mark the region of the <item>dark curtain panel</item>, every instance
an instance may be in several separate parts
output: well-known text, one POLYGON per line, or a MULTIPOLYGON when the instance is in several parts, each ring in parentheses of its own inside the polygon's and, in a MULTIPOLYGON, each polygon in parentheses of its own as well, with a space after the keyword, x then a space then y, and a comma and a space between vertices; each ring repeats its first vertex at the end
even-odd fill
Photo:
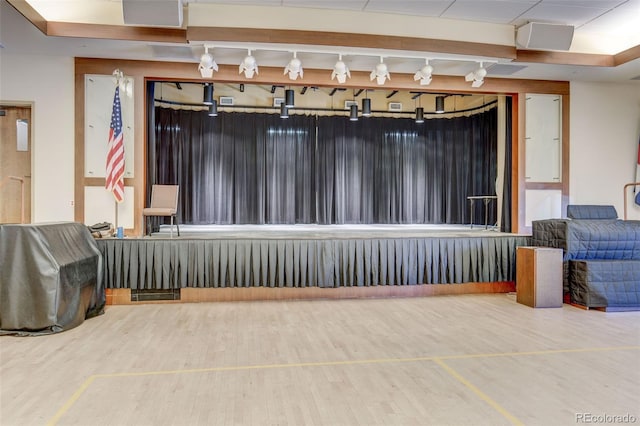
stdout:
POLYGON ((317 189, 317 222, 322 224, 367 223, 375 223, 373 208, 375 202, 371 196, 374 186, 374 178, 376 169, 374 148, 376 141, 369 136, 372 132, 363 120, 356 122, 349 121, 349 117, 318 117, 317 162, 316 183, 317 189))
POLYGON ((313 223, 315 216, 314 158, 315 118, 306 116, 293 116, 286 121, 273 114, 221 113, 215 118, 209 117, 206 111, 175 110, 156 107, 156 148, 158 168, 157 181, 176 182, 180 185, 181 218, 184 224, 220 224, 313 223))
MULTIPOLYGON (((148 179, 155 182, 180 184, 181 222, 190 224, 337 223, 470 223, 467 195, 495 195, 497 144, 497 108, 468 117, 433 119, 417 125, 413 120, 373 117, 352 122, 345 117, 317 117, 295 115, 285 120, 274 114, 240 113, 222 113, 216 118, 209 117, 205 111, 174 110, 156 107, 155 147, 149 149, 149 160, 156 163, 156 174, 148 179)), ((484 222, 484 210, 479 208, 474 213, 474 223, 484 222)))
POLYGON ((512 148, 512 97, 506 97, 505 110, 506 133, 505 136, 506 141, 505 152, 505 161, 504 168, 505 172, 504 179, 504 184, 502 211, 502 220, 500 230, 502 232, 512 232, 512 218, 511 214, 512 202, 512 157, 513 153, 512 148))
MULTIPOLYGON (((469 223, 468 195, 495 195, 497 148, 497 108, 473 116, 448 119, 432 119, 418 125, 412 119, 370 118, 353 122, 341 117, 322 117, 318 119, 318 160, 317 164, 318 194, 318 223, 469 223)), ((484 209, 474 211, 474 223, 484 222, 484 209)))

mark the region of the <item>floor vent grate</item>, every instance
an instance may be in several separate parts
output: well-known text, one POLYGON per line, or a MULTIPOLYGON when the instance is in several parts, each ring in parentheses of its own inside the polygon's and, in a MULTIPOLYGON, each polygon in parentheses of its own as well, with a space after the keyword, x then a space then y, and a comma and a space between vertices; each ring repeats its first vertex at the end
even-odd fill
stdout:
POLYGON ((135 290, 131 289, 131 301, 134 302, 147 301, 170 300, 180 300, 180 289, 151 289, 135 290))

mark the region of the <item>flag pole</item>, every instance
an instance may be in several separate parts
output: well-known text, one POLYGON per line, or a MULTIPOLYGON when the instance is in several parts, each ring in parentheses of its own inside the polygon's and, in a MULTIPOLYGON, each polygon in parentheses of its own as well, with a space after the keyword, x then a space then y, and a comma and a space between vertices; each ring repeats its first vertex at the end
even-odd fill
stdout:
MULTIPOLYGON (((112 72, 116 79, 116 86, 120 88, 121 82, 122 77, 123 79, 123 73, 120 69, 116 69, 112 72)), ((119 222, 118 215, 118 204, 119 204, 115 198, 114 197, 115 223, 115 228, 117 233, 117 231, 119 222)))
POLYGON ((107 163, 105 187, 113 194, 114 198, 115 227, 117 232, 119 226, 118 204, 123 201, 124 189, 124 148, 120 98, 119 92, 124 80, 124 75, 121 70, 115 69, 112 74, 115 78, 115 91, 112 109, 107 158, 107 163))

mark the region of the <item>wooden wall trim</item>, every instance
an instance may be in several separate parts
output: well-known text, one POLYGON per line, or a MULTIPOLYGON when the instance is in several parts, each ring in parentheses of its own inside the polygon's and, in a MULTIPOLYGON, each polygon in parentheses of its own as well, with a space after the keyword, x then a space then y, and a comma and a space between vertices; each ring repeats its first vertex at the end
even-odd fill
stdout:
POLYGON ((519 123, 524 121, 520 113, 521 109, 520 100, 525 95, 518 93, 513 95, 512 104, 512 150, 511 163, 512 183, 511 232, 520 232, 520 224, 523 223, 519 213, 522 200, 523 193, 518 189, 522 187, 521 174, 522 166, 519 159, 521 147, 519 143, 522 132, 522 127, 519 123))
POLYGON ((566 208, 569 202, 570 186, 570 94, 566 94, 562 98, 561 124, 562 146, 562 160, 561 165, 562 169, 561 173, 562 179, 562 192, 561 211, 566 213, 566 208))
POLYGON ((638 45, 614 55, 614 65, 616 66, 621 65, 626 63, 640 58, 640 45, 638 45))
MULTIPOLYGON (((526 190, 563 190, 564 186, 564 182, 526 182, 526 190)), ((564 173, 564 164, 562 164, 563 170, 564 173)), ((563 153, 564 151, 564 145, 563 147, 563 153)))
MULTIPOLYGON (((75 217, 77 221, 84 222, 84 186, 97 184, 95 179, 84 178, 84 74, 111 75, 114 69, 119 69, 134 79, 135 165, 134 179, 127 179, 126 184, 134 187, 134 208, 135 228, 126 232, 131 235, 142 235, 141 211, 145 203, 146 137, 145 115, 146 107, 145 89, 147 81, 162 81, 229 82, 251 84, 275 84, 293 86, 317 85, 334 87, 336 83, 330 79, 330 70, 306 69, 304 79, 293 82, 283 75, 282 67, 261 67, 259 76, 249 80, 238 74, 237 66, 223 64, 210 80, 199 77, 196 63, 184 63, 107 59, 75 58, 76 81, 75 100, 76 116, 75 177, 75 194, 76 198, 75 217)), ((514 123, 513 168, 512 173, 514 186, 512 190, 513 201, 512 216, 514 232, 526 232, 523 228, 524 184, 519 170, 523 170, 522 153, 524 93, 556 94, 563 96, 563 136, 568 143, 569 116, 568 109, 569 82, 563 81, 529 80, 488 77, 480 89, 472 89, 462 76, 434 76, 432 84, 426 88, 413 80, 413 74, 393 74, 393 79, 384 84, 384 90, 417 90, 425 92, 478 93, 504 94, 514 96, 514 123)), ((351 88, 374 88, 380 91, 381 87, 370 81, 367 72, 353 72, 352 77, 344 87, 351 88)), ((563 196, 568 197, 568 176, 563 196)), ((568 170, 568 150, 566 164, 562 170, 568 170)))
POLYGON ((92 38, 118 40, 150 41, 157 42, 182 43, 187 44, 186 34, 186 30, 182 29, 111 25, 94 24, 59 22, 48 22, 46 35, 51 36, 92 38))
POLYGON ((518 116, 517 121, 512 127, 518 131, 518 137, 514 144, 514 162, 517 166, 517 173, 518 179, 514 181, 513 193, 517 195, 518 202, 511 204, 515 211, 514 217, 517 218, 517 227, 512 228, 515 232, 522 233, 529 232, 526 226, 526 212, 525 195, 526 191, 525 168, 525 161, 526 143, 525 139, 526 131, 526 94, 529 92, 523 92, 518 95, 517 102, 518 116))
POLYGON ((538 50, 522 50, 518 49, 516 57, 513 62, 521 62, 566 65, 594 66, 603 67, 611 67, 615 66, 614 56, 602 54, 589 54, 569 52, 540 51, 538 50))
POLYGON ((181 300, 131 302, 131 289, 106 289, 107 305, 117 305, 167 303, 190 303, 213 302, 248 301, 281 300, 346 299, 369 298, 410 297, 424 297, 448 295, 473 294, 490 294, 515 292, 515 283, 511 281, 505 282, 495 282, 447 284, 393 285, 357 287, 322 288, 318 287, 290 288, 253 287, 211 288, 181 288, 181 300))
POLYGON ((85 176, 85 145, 84 141, 85 125, 85 73, 79 72, 77 62, 75 65, 75 98, 74 102, 75 110, 75 131, 74 156, 75 160, 74 169, 74 178, 75 182, 74 195, 74 220, 81 223, 85 223, 84 216, 85 207, 84 192, 84 187, 92 184, 87 182, 85 176))
POLYGON ((8 3, 29 21, 44 34, 47 34, 47 22, 27 1, 23 0, 7 0, 8 3))

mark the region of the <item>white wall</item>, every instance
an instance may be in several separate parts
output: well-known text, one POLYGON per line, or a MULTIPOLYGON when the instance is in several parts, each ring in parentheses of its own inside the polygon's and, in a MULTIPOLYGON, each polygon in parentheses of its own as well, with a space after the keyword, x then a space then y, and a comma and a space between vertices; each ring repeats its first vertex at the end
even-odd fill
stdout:
MULTIPOLYGON (((73 203, 74 197, 74 63, 71 57, 23 55, 8 54, 0 49, 0 102, 11 101, 33 103, 32 143, 33 147, 32 182, 33 187, 32 222, 70 221, 74 219, 73 203)), ((624 212, 623 185, 635 181, 636 163, 640 133, 640 86, 636 84, 619 84, 572 82, 571 87, 571 98, 570 204, 613 204, 621 218, 624 212)), ((630 202, 629 218, 640 218, 640 207, 630 202)))
POLYGON ((29 103, 33 105, 31 126, 32 134, 32 222, 74 221, 73 201, 74 197, 74 119, 75 115, 74 100, 74 59, 70 57, 23 55, 10 54, 0 49, 0 101, 7 103, 29 103))
MULTIPOLYGON (((615 206, 619 217, 624 217, 624 185, 635 181, 636 166, 640 134, 640 84, 624 84, 571 82, 570 124, 570 204, 610 204, 615 206)), ((629 203, 629 218, 640 218, 640 207, 629 203)))

